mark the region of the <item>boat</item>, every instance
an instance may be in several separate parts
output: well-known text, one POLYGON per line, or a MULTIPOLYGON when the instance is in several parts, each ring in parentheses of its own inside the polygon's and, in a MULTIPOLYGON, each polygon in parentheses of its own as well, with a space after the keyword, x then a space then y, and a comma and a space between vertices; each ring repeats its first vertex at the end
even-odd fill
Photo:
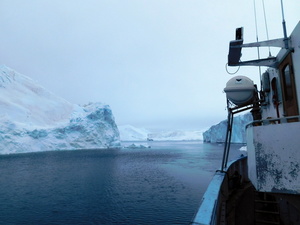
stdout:
POLYGON ((245 76, 235 76, 228 81, 224 90, 226 94, 228 114, 228 123, 222 163, 220 169, 216 171, 201 201, 200 206, 190 224, 197 225, 265 225, 269 224, 292 225, 300 225, 300 96, 300 21, 288 37, 286 33, 284 16, 282 8, 283 26, 283 38, 244 44, 242 27, 236 29, 235 40, 229 42, 228 66, 234 67, 247 66, 266 67, 266 71, 260 75, 261 87, 260 91, 251 79, 245 76), (243 156, 229 163, 228 158, 232 128, 234 121, 234 115, 249 110, 254 120, 246 126, 247 156, 243 156), (271 47, 279 47, 277 56, 244 61, 241 61, 241 53, 244 48, 271 47))

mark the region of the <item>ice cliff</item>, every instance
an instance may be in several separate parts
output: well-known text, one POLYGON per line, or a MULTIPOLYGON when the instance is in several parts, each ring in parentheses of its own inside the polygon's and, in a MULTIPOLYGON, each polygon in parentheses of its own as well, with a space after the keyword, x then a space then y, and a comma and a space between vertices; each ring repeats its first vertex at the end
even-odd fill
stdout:
POLYGON ((120 143, 119 132, 114 120, 112 112, 109 106, 101 103, 92 103, 82 106, 72 104, 48 91, 28 77, 20 74, 5 66, 0 66, 0 154, 42 151, 55 150, 88 149, 100 148, 119 147, 120 143))
MULTIPOLYGON (((252 115, 249 113, 243 115, 237 116, 234 117, 233 124, 231 142, 234 143, 246 143, 245 126, 252 121, 252 115)), ((218 124, 211 127, 206 131, 203 134, 203 141, 206 142, 216 143, 219 142, 225 142, 226 133, 227 129, 227 120, 223 120, 218 124)))

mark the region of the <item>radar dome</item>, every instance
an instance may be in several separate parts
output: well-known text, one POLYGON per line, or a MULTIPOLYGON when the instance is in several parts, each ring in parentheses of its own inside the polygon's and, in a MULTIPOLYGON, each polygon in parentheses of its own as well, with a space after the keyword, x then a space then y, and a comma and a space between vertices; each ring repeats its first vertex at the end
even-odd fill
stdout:
POLYGON ((226 87, 224 89, 227 99, 229 100, 233 103, 238 106, 242 106, 244 105, 251 104, 253 99, 254 98, 256 89, 252 80, 245 76, 236 76, 232 78, 226 83, 226 87))

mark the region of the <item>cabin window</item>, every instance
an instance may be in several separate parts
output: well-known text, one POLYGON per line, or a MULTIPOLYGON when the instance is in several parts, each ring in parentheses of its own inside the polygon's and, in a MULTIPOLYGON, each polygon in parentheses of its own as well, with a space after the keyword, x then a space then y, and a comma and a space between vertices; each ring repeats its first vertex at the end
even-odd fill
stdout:
POLYGON ((282 103, 283 101, 284 116, 294 116, 299 115, 297 98, 295 80, 293 68, 292 55, 291 56, 292 52, 286 56, 286 58, 280 63, 279 68, 281 84, 281 88, 283 96, 282 103))
POLYGON ((289 65, 288 65, 284 67, 282 72, 283 76, 283 80, 284 90, 285 97, 287 101, 292 100, 293 100, 294 96, 293 98, 293 93, 291 77, 291 73, 289 65))
POLYGON ((272 100, 273 100, 273 104, 275 105, 279 104, 278 97, 277 81, 278 80, 274 77, 271 82, 271 85, 273 93, 272 100))

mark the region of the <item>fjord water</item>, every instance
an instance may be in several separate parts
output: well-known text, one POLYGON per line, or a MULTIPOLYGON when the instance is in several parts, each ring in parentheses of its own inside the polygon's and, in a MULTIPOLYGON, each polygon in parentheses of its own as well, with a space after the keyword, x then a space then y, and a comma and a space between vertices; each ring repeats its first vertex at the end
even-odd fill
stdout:
MULTIPOLYGON (((151 148, 140 148, 136 149, 126 148, 120 149, 61 151, 5 155, 0 156, 0 224, 187 224, 191 221, 203 195, 216 169, 220 168, 223 151, 223 145, 217 144, 209 144, 198 142, 149 142, 151 148)), ((242 146, 233 144, 230 158, 238 157, 241 153, 238 149, 242 146)), ((126 146, 131 143, 122 143, 126 146)))

